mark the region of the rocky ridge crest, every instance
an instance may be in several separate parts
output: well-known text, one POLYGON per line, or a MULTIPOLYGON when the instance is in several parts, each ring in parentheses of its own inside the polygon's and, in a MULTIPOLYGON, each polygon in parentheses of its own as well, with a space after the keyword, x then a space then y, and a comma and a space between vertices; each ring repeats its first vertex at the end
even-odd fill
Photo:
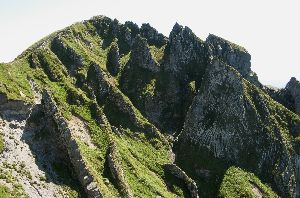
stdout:
POLYGON ((285 89, 279 92, 270 90, 261 85, 256 75, 251 69, 251 56, 244 48, 212 34, 204 41, 198 38, 190 28, 175 24, 168 38, 161 34, 148 24, 144 24, 140 27, 132 22, 121 23, 104 16, 98 16, 80 23, 75 24, 53 34, 29 48, 12 63, 0 65, 0 112, 13 110, 13 108, 20 106, 17 112, 21 112, 26 104, 35 105, 35 93, 47 89, 43 96, 43 108, 31 115, 25 115, 25 119, 34 120, 31 124, 38 135, 49 134, 59 142, 63 156, 57 156, 52 159, 64 159, 68 168, 63 170, 74 171, 75 177, 70 184, 78 182, 80 187, 69 186, 72 193, 83 193, 90 197, 217 197, 234 197, 246 194, 250 196, 261 195, 276 196, 272 189, 281 196, 294 197, 299 195, 299 135, 300 117, 291 111, 298 111, 298 95, 299 82, 293 78, 285 89), (235 185, 231 182, 233 173, 242 175, 240 179, 235 185), (36 123, 50 126, 48 130, 36 123), (271 188, 262 183, 270 184, 271 188))

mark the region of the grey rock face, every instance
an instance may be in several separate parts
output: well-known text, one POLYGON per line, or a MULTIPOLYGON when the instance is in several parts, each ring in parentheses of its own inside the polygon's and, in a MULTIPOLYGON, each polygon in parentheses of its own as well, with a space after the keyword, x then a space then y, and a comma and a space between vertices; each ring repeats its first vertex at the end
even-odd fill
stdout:
POLYGON ((71 71, 71 75, 78 67, 82 67, 83 65, 83 58, 78 54, 71 48, 65 44, 60 36, 58 36, 53 39, 51 46, 52 51, 57 55, 63 63, 65 65, 69 67, 68 69, 71 71))
POLYGON ((14 100, 10 100, 8 99, 6 94, 0 94, 0 116, 4 117, 2 118, 8 119, 11 117, 19 117, 19 119, 23 119, 27 118, 30 112, 31 107, 32 109, 32 104, 29 104, 23 101, 14 100))
POLYGON ((212 48, 212 55, 218 58, 219 58, 229 65, 230 65, 240 72, 241 75, 244 76, 248 74, 251 70, 250 68, 251 66, 251 62, 250 64, 251 57, 249 53, 243 48, 238 46, 212 34, 210 34, 206 40, 206 44, 207 42, 212 48))
POLYGON ((142 68, 146 69, 154 73, 159 71, 159 67, 154 60, 151 55, 149 47, 145 38, 143 38, 139 35, 137 35, 134 42, 132 52, 131 57, 127 66, 134 67, 134 66, 138 66, 142 68))
POLYGON ((201 63, 205 61, 204 55, 206 52, 205 44, 187 27, 183 27, 177 23, 176 23, 173 28, 170 34, 169 39, 169 62, 166 66, 166 70, 174 73, 179 72, 185 69, 184 66, 185 66, 192 63, 201 63))
POLYGON ((287 84, 285 88, 281 89, 275 89, 271 87, 265 86, 264 85, 263 90, 271 96, 274 100, 278 102, 284 106, 288 109, 300 115, 300 85, 299 81, 295 78, 293 76, 287 84))
POLYGON ((206 43, 210 46, 210 50, 211 56, 218 58, 234 68, 239 71, 242 76, 254 84, 259 87, 261 87, 261 84, 260 84, 256 75, 252 70, 251 72, 251 55, 244 48, 237 45, 226 40, 216 36, 212 34, 210 34, 206 40, 206 43))
POLYGON ((139 34, 146 39, 149 45, 154 45, 160 47, 167 43, 167 37, 166 37, 148 24, 144 24, 140 27, 136 24, 126 20, 125 24, 121 24, 115 19, 113 20, 107 17, 103 16, 99 16, 94 18, 90 21, 96 28, 99 35, 101 35, 104 39, 104 47, 107 47, 114 38, 117 38, 121 54, 126 54, 132 47, 135 41, 135 37, 139 34))
POLYGON ((114 86, 113 82, 105 72, 96 64, 91 64, 88 74, 88 81, 89 85, 93 88, 95 97, 99 103, 105 103, 105 102, 109 103, 119 110, 121 113, 125 114, 133 125, 141 129, 149 135, 156 137, 160 137, 161 135, 156 127, 144 119, 142 119, 139 110, 135 108, 135 107, 127 97, 118 89, 114 86))
POLYGON ((90 85, 93 89, 93 91, 95 94, 95 96, 98 101, 102 101, 105 100, 108 95, 109 91, 111 88, 111 86, 109 82, 108 75, 104 72, 102 70, 98 64, 92 63, 89 69, 88 74, 88 81, 90 85))
POLYGON ((297 79, 293 77, 294 78, 291 78, 287 85, 285 89, 290 93, 294 100, 294 108, 296 113, 300 115, 300 83, 297 79))
POLYGON ((30 62, 30 67, 32 68, 36 68, 40 66, 40 65, 37 55, 34 53, 32 53, 28 58, 29 64, 30 62))
POLYGON ((179 137, 180 144, 186 144, 192 147, 200 148, 205 147, 217 158, 226 160, 230 164, 236 165, 248 169, 270 181, 275 185, 279 192, 288 197, 295 197, 296 190, 295 169, 295 157, 296 153, 289 139, 285 139, 286 132, 300 123, 300 118, 288 113, 286 109, 279 109, 286 112, 290 117, 284 119, 289 123, 288 126, 282 126, 278 124, 282 120, 276 119, 278 110, 281 106, 274 106, 269 97, 256 87, 243 79, 239 72, 229 66, 218 61, 213 61, 213 63, 209 66, 203 83, 197 96, 195 97, 187 115, 183 131, 179 137), (289 122, 294 119, 294 123, 289 122))
POLYGON ((291 111, 295 112, 294 101, 294 99, 290 92, 286 89, 277 89, 272 87, 266 86, 264 86, 263 89, 271 98, 284 106, 291 111))
POLYGON ((198 38, 188 27, 183 27, 176 23, 169 37, 169 41, 166 47, 164 55, 160 65, 161 70, 157 80, 157 86, 162 88, 156 89, 154 97, 145 101, 146 113, 154 123, 159 123, 159 126, 171 133, 178 132, 182 126, 186 110, 190 104, 192 96, 189 91, 189 83, 195 80, 196 87, 198 87, 202 79, 207 63, 207 49, 205 43, 198 38))
POLYGON ((160 47, 166 44, 167 43, 167 39, 163 34, 159 33, 158 32, 156 29, 151 26, 150 25, 149 23, 145 23, 144 25, 143 23, 140 29, 140 33, 142 37, 146 38, 150 46, 151 45, 155 45, 160 47))
POLYGON ((121 67, 119 61, 120 58, 119 53, 119 49, 117 44, 115 43, 113 43, 108 53, 107 62, 106 67, 107 65, 107 70, 109 71, 111 75, 116 76, 119 72, 121 67))
POLYGON ((2 93, 0 95, 0 105, 1 105, 6 103, 8 99, 7 100, 7 95, 2 93))

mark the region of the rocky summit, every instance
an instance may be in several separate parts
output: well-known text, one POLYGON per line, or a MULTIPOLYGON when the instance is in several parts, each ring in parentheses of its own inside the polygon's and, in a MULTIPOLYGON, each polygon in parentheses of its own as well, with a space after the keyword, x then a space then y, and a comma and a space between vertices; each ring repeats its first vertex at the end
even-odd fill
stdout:
POLYGON ((198 38, 190 28, 175 24, 168 37, 160 33, 148 23, 139 26, 132 22, 121 23, 104 16, 99 16, 77 23, 53 33, 34 44, 26 50, 11 63, 0 63, 0 197, 86 197, 95 198, 128 197, 186 197, 199 198, 222 197, 226 198, 241 197, 282 197, 293 198, 300 197, 300 82, 293 76, 284 89, 277 89, 260 83, 256 74, 251 69, 251 56, 245 48, 212 34, 205 40, 198 38))

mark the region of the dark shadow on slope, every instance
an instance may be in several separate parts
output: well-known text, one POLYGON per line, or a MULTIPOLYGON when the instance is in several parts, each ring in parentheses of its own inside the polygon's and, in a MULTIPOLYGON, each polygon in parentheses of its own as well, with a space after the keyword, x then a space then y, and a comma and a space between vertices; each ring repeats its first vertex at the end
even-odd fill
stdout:
POLYGON ((190 142, 187 142, 179 144, 175 144, 173 149, 176 154, 176 162, 175 160, 176 165, 186 172, 187 175, 189 176, 197 183, 198 191, 200 197, 213 198, 218 197, 219 189, 225 173, 229 166, 226 162, 220 159, 214 157, 213 155, 207 148, 203 147, 200 149, 196 147, 192 147, 190 142))
POLYGON ((73 167, 68 156, 67 151, 62 145, 58 134, 57 129, 53 121, 46 117, 43 112, 41 105, 36 105, 32 110, 31 116, 27 119, 24 131, 22 138, 29 146, 31 150, 33 155, 36 156, 36 163, 40 169, 46 173, 46 178, 44 178, 46 182, 52 182, 58 185, 67 186, 78 193, 79 197, 86 197, 85 193, 78 180, 73 167))
POLYGON ((192 197, 191 196, 187 188, 185 182, 177 178, 173 175, 167 171, 163 172, 165 173, 164 178, 164 182, 166 183, 168 190, 175 194, 179 196, 190 197, 192 197))

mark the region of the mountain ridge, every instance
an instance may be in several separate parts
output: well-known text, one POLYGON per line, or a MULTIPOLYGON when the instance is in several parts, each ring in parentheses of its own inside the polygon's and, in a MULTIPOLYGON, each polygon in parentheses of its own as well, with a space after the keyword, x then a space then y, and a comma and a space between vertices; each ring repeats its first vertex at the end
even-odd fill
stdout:
MULTIPOLYGON (((44 38, 27 49, 11 63, 0 64, 0 107, 1 119, 5 126, 1 133, 4 138, 4 148, 0 157, 8 160, 10 165, 0 161, 1 172, 10 172, 17 188, 12 187, 9 178, 3 176, 5 181, 0 184, 4 191, 25 194, 32 197, 45 197, 46 188, 54 188, 48 193, 60 197, 64 194, 73 197, 155 197, 230 197, 235 196, 258 197, 262 195, 268 197, 299 197, 299 147, 300 119, 298 110, 299 98, 299 81, 293 78, 283 91, 275 91, 261 84, 257 76, 251 69, 251 55, 244 48, 212 34, 203 42, 191 30, 176 23, 167 38, 148 24, 144 24, 140 27, 132 22, 121 23, 104 16, 98 16, 91 19, 71 25, 44 38), (13 167, 19 167, 21 162, 10 159, 9 156, 18 150, 10 150, 10 134, 6 131, 17 131, 25 136, 28 132, 21 127, 24 123, 34 138, 27 141, 23 146, 30 145, 26 154, 39 165, 42 176, 32 174, 33 183, 28 175, 19 172, 13 167), (53 154, 50 159, 46 154, 48 148, 33 146, 43 144, 48 141, 55 142, 63 155, 53 154), (233 184, 231 178, 236 174, 240 175, 239 184, 233 184), (48 187, 47 180, 55 183, 56 187, 48 187), (69 175, 61 175, 61 170, 73 174, 69 175), (44 186, 40 192, 35 190, 40 185, 44 186), (30 183, 21 184, 24 179, 30 183), (244 154, 248 147, 249 154, 244 154)), ((17 142, 22 142, 22 137, 12 137, 17 142)), ((23 169, 30 171, 26 162, 23 169)))

